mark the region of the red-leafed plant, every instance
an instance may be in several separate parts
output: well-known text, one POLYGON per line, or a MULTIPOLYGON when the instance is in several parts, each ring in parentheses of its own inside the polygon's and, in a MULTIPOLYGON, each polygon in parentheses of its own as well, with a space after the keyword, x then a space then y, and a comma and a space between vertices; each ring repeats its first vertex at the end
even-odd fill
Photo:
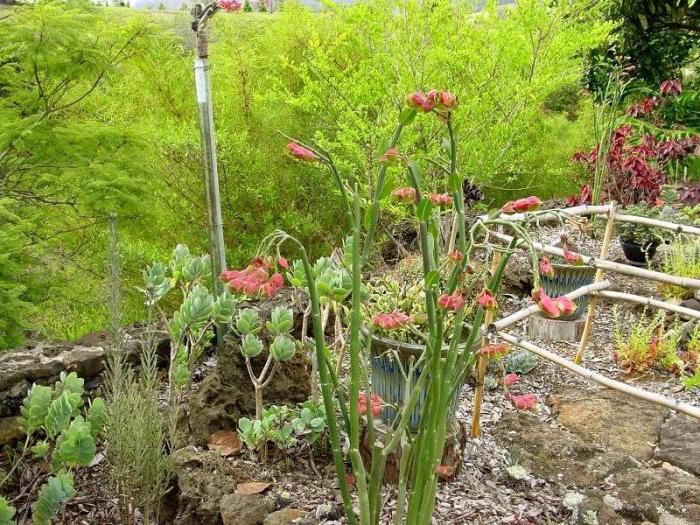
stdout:
MULTIPOLYGON (((627 121, 614 129, 607 139, 605 149, 599 143, 589 152, 577 152, 573 157, 573 162, 584 165, 592 179, 600 163, 604 165, 606 175, 602 179, 602 200, 613 200, 625 206, 641 203, 654 204, 660 196, 661 188, 668 180, 670 169, 679 161, 691 155, 696 155, 700 149, 700 136, 677 126, 670 130, 664 116, 663 109, 671 105, 682 92, 680 81, 672 80, 661 83, 658 96, 652 96, 626 107, 627 121)), ((589 204, 595 192, 586 184, 579 195, 568 197, 568 205, 589 204)))

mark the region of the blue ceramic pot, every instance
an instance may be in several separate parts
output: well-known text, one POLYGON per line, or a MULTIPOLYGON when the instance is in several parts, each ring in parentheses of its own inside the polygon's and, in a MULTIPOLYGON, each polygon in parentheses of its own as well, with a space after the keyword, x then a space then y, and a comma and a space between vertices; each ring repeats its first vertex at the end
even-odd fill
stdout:
MULTIPOLYGON (((596 269, 589 266, 581 266, 552 263, 554 270, 554 276, 550 278, 540 272, 540 283, 545 293, 552 298, 558 297, 569 293, 583 286, 592 284, 594 280, 596 269)), ((558 319, 567 320, 573 320, 578 319, 583 315, 587 308, 588 304, 588 296, 583 296, 573 300, 577 307, 575 312, 568 316, 562 316, 558 319)))
MULTIPOLYGON (((385 401, 399 407, 403 406, 405 390, 405 380, 396 358, 397 354, 402 368, 407 371, 411 365, 411 357, 415 361, 426 349, 424 345, 405 343, 373 335, 371 352, 372 382, 373 391, 385 401)), ((426 399, 426 392, 424 388, 419 394, 417 403, 409 418, 408 427, 412 433, 418 430, 426 399)), ((381 417, 385 424, 391 425, 397 417, 397 412, 394 408, 387 406, 382 412, 381 417)), ((461 386, 452 402, 449 412, 450 420, 454 417, 459 401, 461 386)), ((422 367, 418 367, 414 372, 412 382, 416 382, 422 372, 422 367)))

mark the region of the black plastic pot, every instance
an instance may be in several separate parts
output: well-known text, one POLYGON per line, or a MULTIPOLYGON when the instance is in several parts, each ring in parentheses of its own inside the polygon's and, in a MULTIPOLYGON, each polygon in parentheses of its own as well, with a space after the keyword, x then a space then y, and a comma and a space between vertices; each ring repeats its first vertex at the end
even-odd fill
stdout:
POLYGON ((620 243, 624 253, 629 262, 633 265, 642 267, 646 265, 654 256, 660 243, 658 240, 652 240, 641 244, 633 240, 620 238, 620 243))

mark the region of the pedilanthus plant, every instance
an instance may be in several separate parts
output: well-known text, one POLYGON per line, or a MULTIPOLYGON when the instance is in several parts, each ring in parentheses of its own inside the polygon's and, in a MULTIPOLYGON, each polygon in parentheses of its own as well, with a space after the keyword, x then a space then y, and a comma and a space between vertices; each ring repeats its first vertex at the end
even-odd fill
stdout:
MULTIPOLYGON (((311 310, 318 371, 325 412, 331 415, 337 402, 341 418, 328 417, 329 438, 345 514, 350 524, 373 525, 379 523, 382 504, 384 471, 389 454, 401 447, 399 494, 394 522, 425 525, 431 522, 446 435, 449 409, 467 374, 473 367, 486 311, 498 308, 496 296, 507 261, 519 244, 528 248, 538 290, 537 257, 525 224, 509 220, 507 213, 526 213, 525 219, 538 217, 535 211, 541 203, 536 197, 516 200, 482 218, 467 230, 464 215, 463 181, 458 169, 452 115, 458 104, 457 97, 448 91, 410 94, 386 150, 380 159, 380 167, 374 184, 370 185, 368 198, 362 198, 357 187, 348 187, 329 154, 317 146, 294 141, 287 145, 288 153, 301 161, 320 164, 328 168, 340 191, 352 237, 347 251, 351 280, 349 336, 350 360, 349 388, 346 394, 330 364, 330 354, 323 332, 320 295, 313 269, 303 245, 285 232, 276 231, 264 239, 259 250, 260 256, 279 257, 285 243, 294 244, 300 253, 311 310), (369 363, 373 326, 363 318, 363 293, 362 272, 371 251, 381 208, 382 196, 386 194, 386 175, 389 165, 405 170, 407 185, 390 192, 393 199, 411 205, 418 225, 421 254, 427 332, 424 352, 416 357, 404 374, 406 382, 405 399, 394 422, 386 429, 382 443, 373 418, 381 414, 383 403, 373 390, 369 363), (442 171, 447 175, 447 193, 426 192, 418 165, 397 150, 401 133, 420 114, 434 114, 446 125, 448 160, 442 171), (465 272, 469 271, 471 257, 476 248, 504 252, 500 264, 489 277, 473 308, 468 309, 461 288, 465 272), (440 265, 441 250, 439 228, 441 210, 451 207, 456 215, 454 265, 440 265), (359 514, 355 512, 346 481, 341 432, 347 434, 347 453, 356 480, 359 514), (416 435, 410 435, 407 424, 422 391, 426 392, 426 404, 416 435), (512 231, 514 239, 507 248, 490 242, 489 229, 494 225, 512 231), (372 458, 367 463, 360 454, 361 423, 365 423, 372 458), (448 332, 446 320, 450 315, 453 319, 448 332), (469 333, 466 342, 462 336, 466 327, 469 333), (369 203, 363 214, 363 201, 369 203), (369 325, 366 336, 361 331, 369 325)), ((399 311, 383 316, 384 328, 403 325, 409 319, 399 311)))

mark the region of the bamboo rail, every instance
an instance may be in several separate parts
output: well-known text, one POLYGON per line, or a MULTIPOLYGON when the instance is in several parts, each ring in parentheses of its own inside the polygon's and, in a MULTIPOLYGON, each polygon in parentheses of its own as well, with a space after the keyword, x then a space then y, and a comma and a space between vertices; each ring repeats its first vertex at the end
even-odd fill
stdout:
POLYGON ((641 304, 647 306, 651 306, 696 319, 700 320, 700 311, 667 302, 654 299, 650 297, 644 297, 632 294, 614 291, 600 290, 591 292, 592 297, 599 297, 611 299, 616 299, 641 304))
MULTIPOLYGON (((635 277, 645 278, 650 280, 693 289, 700 289, 700 280, 669 275, 664 273, 646 269, 634 267, 626 264, 612 262, 607 260, 600 260, 581 254, 582 259, 584 263, 597 269, 613 272, 635 277)), ((537 242, 533 242, 534 248, 543 253, 563 257, 564 252, 562 249, 547 245, 537 242)), ((491 236, 505 243, 509 243, 513 240, 512 236, 506 234, 495 232, 490 232, 491 236)), ((523 241, 518 241, 517 245, 520 246, 523 241)))
POLYGON ((606 387, 653 403, 685 414, 700 420, 700 408, 659 394, 652 393, 630 385, 610 379, 598 373, 594 372, 533 344, 503 332, 498 332, 498 336, 510 343, 523 348, 537 355, 555 363, 584 378, 606 387))
MULTIPOLYGON (((495 333, 507 328, 532 315, 540 311, 539 305, 534 304, 488 325, 488 332, 495 333)), ((612 285, 609 281, 606 280, 580 287, 564 296, 570 299, 575 299, 593 292, 601 291, 612 285)))

